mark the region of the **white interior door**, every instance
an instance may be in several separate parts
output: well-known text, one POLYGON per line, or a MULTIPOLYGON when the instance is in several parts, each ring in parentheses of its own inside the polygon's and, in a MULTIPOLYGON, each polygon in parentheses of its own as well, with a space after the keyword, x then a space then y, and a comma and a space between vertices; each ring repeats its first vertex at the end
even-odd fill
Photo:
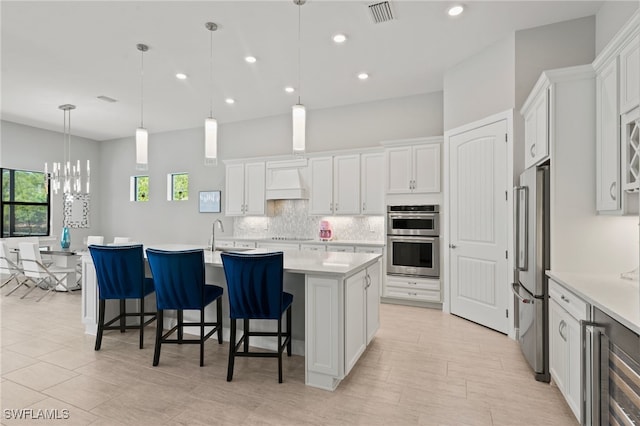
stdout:
POLYGON ((454 135, 449 139, 450 207, 450 235, 449 260, 450 282, 450 308, 452 313, 504 333, 508 331, 507 309, 508 305, 508 266, 506 256, 508 245, 508 204, 506 198, 508 181, 507 176, 507 120, 502 120, 454 135))

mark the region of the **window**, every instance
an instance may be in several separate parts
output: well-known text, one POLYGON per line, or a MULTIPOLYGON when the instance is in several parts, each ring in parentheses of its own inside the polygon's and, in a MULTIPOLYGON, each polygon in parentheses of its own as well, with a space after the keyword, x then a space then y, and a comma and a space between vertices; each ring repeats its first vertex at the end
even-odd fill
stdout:
POLYGON ((25 236, 47 236, 50 232, 50 206, 49 183, 42 172, 38 172, 9 169, 1 169, 2 195, 0 202, 0 209, 2 213, 2 220, 0 227, 2 237, 25 236))
POLYGON ((180 201, 184 200, 188 200, 188 183, 189 181, 187 173, 173 173, 167 175, 167 185, 168 189, 167 198, 169 201, 173 200, 180 201))
POLYGON ((130 201, 149 201, 149 176, 132 176, 130 182, 130 201))

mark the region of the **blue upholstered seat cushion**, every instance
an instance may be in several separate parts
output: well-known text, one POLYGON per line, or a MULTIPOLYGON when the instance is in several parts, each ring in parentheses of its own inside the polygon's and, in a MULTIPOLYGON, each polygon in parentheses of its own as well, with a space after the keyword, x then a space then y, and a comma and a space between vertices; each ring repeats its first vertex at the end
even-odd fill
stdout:
POLYGON ((220 287, 215 285, 205 285, 204 288, 204 304, 205 306, 215 300, 223 294, 223 288, 220 287))

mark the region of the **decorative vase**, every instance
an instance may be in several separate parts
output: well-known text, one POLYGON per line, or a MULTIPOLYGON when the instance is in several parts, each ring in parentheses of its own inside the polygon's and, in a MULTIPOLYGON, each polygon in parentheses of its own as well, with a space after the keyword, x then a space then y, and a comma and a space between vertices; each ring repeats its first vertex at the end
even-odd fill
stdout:
POLYGON ((61 236, 60 243, 62 249, 68 249, 70 246, 70 237, 69 228, 67 227, 63 227, 61 236))

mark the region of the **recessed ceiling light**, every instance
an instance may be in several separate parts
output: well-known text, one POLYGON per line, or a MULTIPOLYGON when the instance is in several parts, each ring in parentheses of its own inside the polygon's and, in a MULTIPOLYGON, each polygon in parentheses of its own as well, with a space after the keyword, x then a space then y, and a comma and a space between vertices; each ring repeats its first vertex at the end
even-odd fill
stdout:
POLYGON ((245 61, 249 63, 254 63, 258 60, 253 56, 247 56, 246 58, 245 56, 245 61))
POLYGON ((285 87, 284 91, 285 90, 288 93, 292 93, 296 90, 292 87, 285 87))
POLYGON ((235 102, 236 101, 232 98, 226 98, 225 101, 227 104, 234 104, 235 102))
POLYGON ((364 80, 368 79, 369 75, 366 73, 361 73, 357 75, 360 80, 364 80))
POLYGON ((333 36, 333 41, 338 44, 343 43, 346 41, 346 35, 342 34, 337 34, 333 36))
POLYGON ((450 7, 447 12, 449 16, 457 16, 461 14, 464 10, 464 7, 461 5, 456 5, 451 7, 450 7))
POLYGON ((182 80, 183 80, 187 79, 187 75, 183 73, 178 73, 175 75, 177 79, 182 80))

